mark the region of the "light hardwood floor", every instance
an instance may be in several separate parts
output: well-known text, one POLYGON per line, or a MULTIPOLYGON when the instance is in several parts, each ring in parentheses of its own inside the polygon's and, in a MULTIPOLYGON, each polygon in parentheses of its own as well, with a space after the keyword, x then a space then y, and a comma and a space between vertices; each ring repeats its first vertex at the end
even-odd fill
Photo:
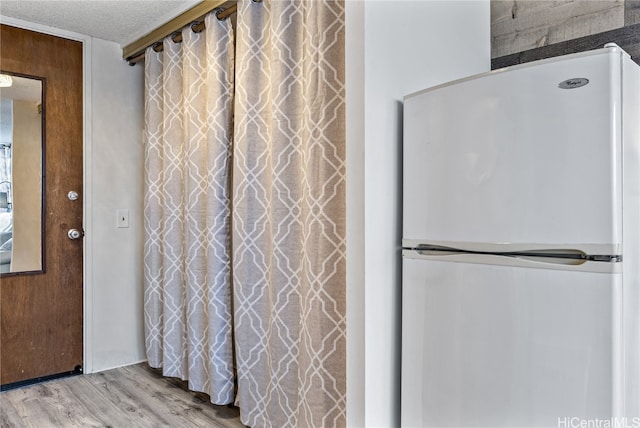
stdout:
POLYGON ((144 363, 94 374, 75 376, 0 393, 0 428, 25 427, 43 428, 66 427, 136 428, 141 427, 189 427, 244 428, 240 421, 238 409, 226 406, 217 406, 210 403, 207 395, 186 390, 186 383, 177 379, 165 378, 144 363))

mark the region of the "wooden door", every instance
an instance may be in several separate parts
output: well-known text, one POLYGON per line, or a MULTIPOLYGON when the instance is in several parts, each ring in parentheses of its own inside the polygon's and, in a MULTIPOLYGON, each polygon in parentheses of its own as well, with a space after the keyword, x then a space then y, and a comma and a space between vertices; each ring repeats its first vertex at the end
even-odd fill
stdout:
POLYGON ((83 146, 82 43, 9 26, 0 25, 0 70, 7 72, 44 78, 44 179, 43 215, 44 231, 43 273, 3 275, 0 279, 0 384, 4 385, 62 374, 82 371, 83 361, 83 239, 70 240, 67 233, 72 227, 82 231, 82 183, 83 171, 82 152, 83 146), (69 191, 76 191, 81 197, 73 202, 67 196, 69 191))

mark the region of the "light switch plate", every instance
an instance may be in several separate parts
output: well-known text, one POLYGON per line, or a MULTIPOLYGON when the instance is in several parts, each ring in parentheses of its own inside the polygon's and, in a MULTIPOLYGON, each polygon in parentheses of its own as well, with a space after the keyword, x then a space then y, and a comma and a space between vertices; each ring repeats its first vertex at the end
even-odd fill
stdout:
POLYGON ((116 227, 119 228, 128 228, 129 226, 129 210, 127 209, 118 209, 117 212, 117 218, 116 227))

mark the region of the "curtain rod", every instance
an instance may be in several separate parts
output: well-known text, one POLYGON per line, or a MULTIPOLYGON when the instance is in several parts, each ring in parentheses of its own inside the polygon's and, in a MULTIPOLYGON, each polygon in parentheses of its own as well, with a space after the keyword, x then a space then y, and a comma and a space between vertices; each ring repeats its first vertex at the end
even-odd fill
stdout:
MULTIPOLYGON (((235 13, 237 6, 237 0, 205 0, 163 25, 137 40, 127 45, 123 49, 123 57, 130 65, 134 65, 143 59, 146 48, 157 43, 166 37, 179 31, 185 26, 202 19, 205 15, 214 10, 219 9, 217 14, 218 18, 222 20, 235 13)), ((199 22, 191 27, 197 32, 204 30, 204 22, 199 22)), ((182 41, 180 36, 179 40, 174 35, 174 41, 182 41)))

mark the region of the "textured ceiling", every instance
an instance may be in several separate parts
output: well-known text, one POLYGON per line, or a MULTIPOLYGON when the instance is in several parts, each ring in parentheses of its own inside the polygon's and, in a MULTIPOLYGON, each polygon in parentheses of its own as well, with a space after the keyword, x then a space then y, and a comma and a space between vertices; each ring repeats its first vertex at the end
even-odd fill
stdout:
POLYGON ((0 0, 0 15, 95 37, 116 42, 123 46, 141 37, 200 2, 199 0, 184 0, 180 1, 160 0, 114 0, 110 1, 98 0, 37 0, 0 0))

